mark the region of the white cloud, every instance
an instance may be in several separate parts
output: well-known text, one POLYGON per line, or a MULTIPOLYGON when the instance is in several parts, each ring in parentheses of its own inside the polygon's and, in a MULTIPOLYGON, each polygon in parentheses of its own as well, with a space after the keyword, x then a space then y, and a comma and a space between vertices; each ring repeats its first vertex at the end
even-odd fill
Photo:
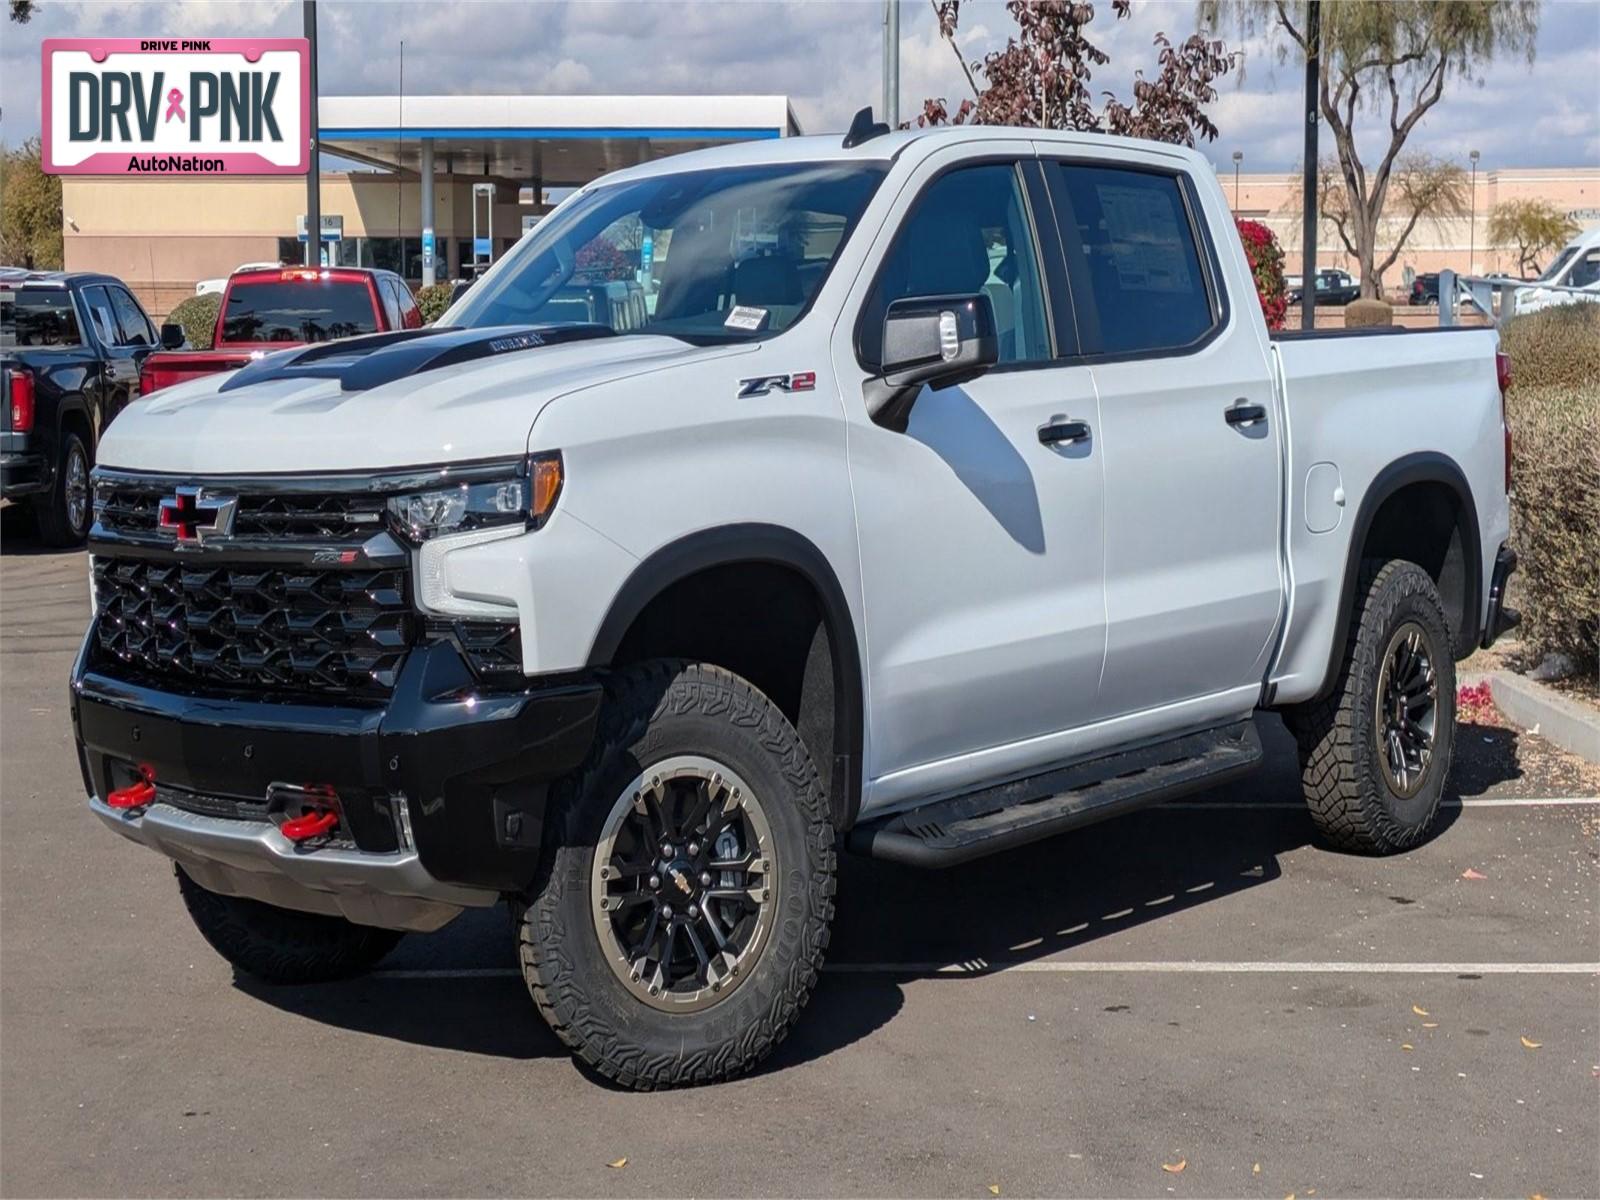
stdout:
MULTIPOLYGON (((786 93, 807 132, 843 129, 857 107, 880 104, 881 11, 879 0, 564 0, 546 3, 325 0, 319 5, 321 85, 324 93, 393 93, 400 85, 400 42, 404 40, 406 92, 786 93)), ((1486 167, 1600 164, 1600 6, 1582 2, 1546 5, 1534 72, 1517 62, 1497 64, 1479 86, 1455 82, 1412 139, 1415 146, 1458 159, 1478 147, 1486 167)), ((45 0, 29 25, 4 24, 0 52, 0 137, 14 143, 38 131, 41 38, 116 33, 124 36, 293 35, 300 31, 301 5, 285 0, 258 2, 79 3, 45 0)), ((1226 80, 1211 113, 1222 135, 1207 151, 1219 163, 1241 149, 1247 170, 1287 171, 1300 156, 1300 68, 1278 62, 1262 37, 1236 43, 1247 54, 1243 76, 1226 80)), ((1135 70, 1155 71, 1152 37, 1159 30, 1178 42, 1196 28, 1192 0, 1136 0, 1131 19, 1117 22, 1103 0, 1089 35, 1113 60, 1096 71, 1091 88, 1128 98, 1135 70)), ((953 105, 971 93, 926 0, 902 0, 902 117, 915 117, 925 97, 945 96, 953 105)), ((1000 0, 966 0, 957 40, 968 61, 1001 46, 1012 26, 1000 0)))

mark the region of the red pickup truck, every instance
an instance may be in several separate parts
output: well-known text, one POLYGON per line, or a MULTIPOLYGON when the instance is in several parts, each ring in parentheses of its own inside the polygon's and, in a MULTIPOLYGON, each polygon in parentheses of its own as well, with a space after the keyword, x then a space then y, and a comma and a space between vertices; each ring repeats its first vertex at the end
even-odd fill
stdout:
POLYGON ((171 324, 162 327, 162 350, 147 356, 140 373, 142 396, 165 387, 216 372, 234 370, 267 353, 332 339, 422 326, 421 315, 411 291, 402 278, 391 271, 359 268, 282 267, 239 271, 232 275, 222 296, 211 350, 183 350, 182 328, 171 324))

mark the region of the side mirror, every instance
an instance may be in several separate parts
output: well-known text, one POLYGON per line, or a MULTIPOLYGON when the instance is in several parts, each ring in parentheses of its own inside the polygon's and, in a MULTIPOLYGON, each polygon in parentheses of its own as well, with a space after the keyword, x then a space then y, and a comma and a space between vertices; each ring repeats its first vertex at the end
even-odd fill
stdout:
POLYGON ((186 345, 186 336, 183 328, 180 324, 168 322, 162 325, 160 331, 160 346, 166 350, 180 350, 186 345))
POLYGON ((924 386, 940 388, 963 383, 979 376, 998 361, 998 341, 992 304, 986 293, 904 298, 891 303, 885 313, 881 375, 867 381, 866 398, 870 417, 877 423, 901 433, 906 429, 915 399, 924 386))
POLYGON ((450 298, 450 304, 457 302, 471 287, 474 281, 469 279, 459 279, 453 282, 450 298))

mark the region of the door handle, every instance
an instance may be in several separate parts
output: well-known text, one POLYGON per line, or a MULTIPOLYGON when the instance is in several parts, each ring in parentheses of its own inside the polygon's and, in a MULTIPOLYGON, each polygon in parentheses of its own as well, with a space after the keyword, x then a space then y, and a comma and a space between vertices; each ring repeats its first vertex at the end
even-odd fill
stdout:
POLYGON ((1049 446, 1064 443, 1073 444, 1089 440, 1091 436, 1091 426, 1084 420, 1063 420, 1050 422, 1040 426, 1038 430, 1038 438, 1041 444, 1049 446))
POLYGON ((1264 405, 1244 402, 1242 399, 1225 409, 1225 420, 1231 426, 1252 426, 1266 420, 1267 413, 1264 405))

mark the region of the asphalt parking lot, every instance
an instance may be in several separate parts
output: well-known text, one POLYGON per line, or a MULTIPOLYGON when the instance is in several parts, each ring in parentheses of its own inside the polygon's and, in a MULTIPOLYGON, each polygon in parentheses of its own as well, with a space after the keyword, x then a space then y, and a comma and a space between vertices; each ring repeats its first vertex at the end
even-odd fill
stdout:
POLYGON ((188 923, 165 862, 106 833, 83 805, 65 701, 67 673, 87 616, 84 555, 39 553, 8 532, 0 573, 0 1184, 4 1195, 395 1194, 687 1195, 1598 1196, 1600 1175, 1600 775, 1525 733, 1470 725, 1460 735, 1453 802, 1434 841, 1407 856, 1371 861, 1318 849, 1299 804, 1291 744, 1275 720, 1263 719, 1270 764, 1243 784, 939 875, 845 860, 830 968, 795 1034, 756 1076, 716 1088, 644 1096, 618 1091, 577 1070, 539 1020, 515 973, 504 913, 473 913, 436 935, 410 937, 372 978, 314 988, 269 989, 235 977, 188 923))

